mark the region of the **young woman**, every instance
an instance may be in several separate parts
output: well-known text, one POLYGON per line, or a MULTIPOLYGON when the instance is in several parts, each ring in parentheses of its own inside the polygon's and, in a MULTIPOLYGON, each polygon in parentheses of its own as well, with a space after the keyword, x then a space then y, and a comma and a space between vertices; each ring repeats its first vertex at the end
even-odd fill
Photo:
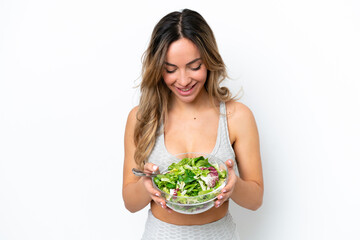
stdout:
POLYGON ((125 154, 123 178, 123 198, 127 209, 132 212, 140 211, 150 203, 150 208, 143 239, 237 239, 235 225, 228 211, 230 197, 237 204, 248 209, 255 210, 261 206, 263 197, 263 180, 257 127, 251 110, 243 104, 235 101, 226 87, 220 87, 220 83, 227 77, 225 66, 221 57, 212 31, 201 15, 197 12, 186 9, 180 12, 173 12, 162 18, 154 28, 149 46, 144 56, 140 103, 129 113, 125 133, 125 154), (197 152, 210 153, 225 161, 229 170, 228 182, 217 199, 213 208, 200 214, 190 215, 178 213, 169 209, 158 191, 153 187, 151 177, 136 177, 132 172, 132 168, 140 168, 149 173, 166 168, 169 164, 165 161, 174 155, 187 152, 197 152))

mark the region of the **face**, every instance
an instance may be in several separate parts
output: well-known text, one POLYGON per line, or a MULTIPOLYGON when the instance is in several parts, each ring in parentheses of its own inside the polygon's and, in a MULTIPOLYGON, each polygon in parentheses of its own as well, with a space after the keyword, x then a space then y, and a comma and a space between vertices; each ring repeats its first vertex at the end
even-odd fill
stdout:
POLYGON ((163 78, 165 83, 177 99, 183 102, 189 103, 194 101, 199 96, 202 91, 205 91, 204 86, 207 76, 207 70, 200 56, 200 52, 194 43, 185 38, 181 38, 170 45, 166 55, 166 58, 163 73, 163 78))

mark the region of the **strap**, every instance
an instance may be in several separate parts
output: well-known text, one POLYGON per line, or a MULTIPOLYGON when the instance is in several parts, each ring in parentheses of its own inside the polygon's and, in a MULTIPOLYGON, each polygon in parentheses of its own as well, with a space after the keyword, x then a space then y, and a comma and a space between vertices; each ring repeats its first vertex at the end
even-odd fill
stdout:
POLYGON ((226 107, 225 102, 220 102, 220 114, 223 115, 221 116, 226 115, 226 107))

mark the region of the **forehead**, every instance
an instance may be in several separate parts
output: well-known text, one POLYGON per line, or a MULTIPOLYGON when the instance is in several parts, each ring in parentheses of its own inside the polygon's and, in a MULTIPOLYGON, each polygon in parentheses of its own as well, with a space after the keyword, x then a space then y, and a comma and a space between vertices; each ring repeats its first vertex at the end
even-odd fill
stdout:
POLYGON ((178 65, 185 65, 189 62, 197 58, 200 58, 200 52, 196 45, 191 41, 185 38, 182 38, 170 44, 166 56, 166 61, 173 64, 178 65))

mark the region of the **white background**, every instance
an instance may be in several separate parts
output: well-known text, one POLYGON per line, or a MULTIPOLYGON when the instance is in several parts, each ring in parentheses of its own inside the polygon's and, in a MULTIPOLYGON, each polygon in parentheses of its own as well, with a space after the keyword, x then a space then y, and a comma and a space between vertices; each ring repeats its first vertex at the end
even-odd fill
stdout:
POLYGON ((143 230, 148 208, 136 213, 130 213, 125 209, 122 198, 123 135, 128 112, 138 102, 138 91, 134 86, 139 83, 142 54, 147 46, 154 25, 167 13, 184 8, 194 9, 202 14, 214 31, 222 55, 232 78, 226 83, 234 93, 243 88, 244 95, 241 101, 251 108, 256 118, 260 134, 265 187, 264 204, 258 211, 248 211, 232 203, 231 210, 243 239, 348 239, 360 239, 358 218, 360 213, 359 178, 360 96, 360 4, 356 0, 247 1, 133 1, 124 5, 121 1, 37 0, 29 1, 0 0, 0 240, 100 239, 140 239, 143 230))

